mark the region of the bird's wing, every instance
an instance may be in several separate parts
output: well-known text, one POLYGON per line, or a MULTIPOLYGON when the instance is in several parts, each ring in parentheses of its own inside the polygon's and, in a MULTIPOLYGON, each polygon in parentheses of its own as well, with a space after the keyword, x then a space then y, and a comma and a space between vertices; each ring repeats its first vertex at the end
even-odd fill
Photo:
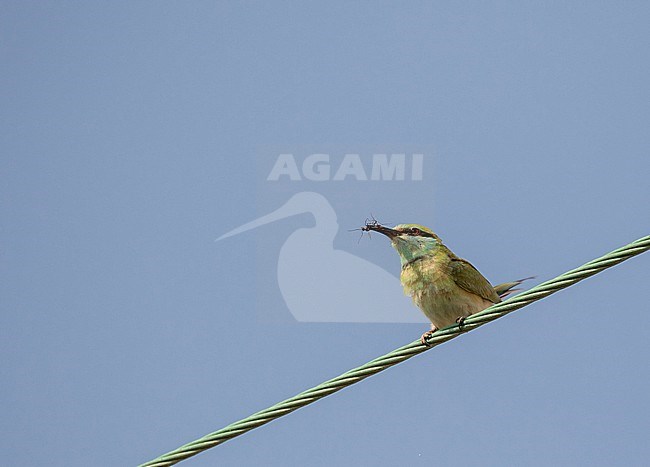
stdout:
POLYGON ((499 303, 501 299, 487 279, 468 261, 458 258, 453 258, 450 263, 450 272, 452 277, 457 285, 467 291, 494 303, 499 303))

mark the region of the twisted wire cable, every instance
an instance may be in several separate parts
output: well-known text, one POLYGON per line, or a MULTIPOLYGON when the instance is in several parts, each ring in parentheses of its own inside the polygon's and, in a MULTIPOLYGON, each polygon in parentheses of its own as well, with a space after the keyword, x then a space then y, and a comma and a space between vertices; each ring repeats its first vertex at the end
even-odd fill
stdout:
POLYGON ((580 281, 650 249, 650 234, 548 281, 542 283, 509 299, 494 305, 465 319, 461 325, 453 325, 437 331, 428 338, 426 346, 417 340, 321 384, 263 410, 141 465, 140 467, 163 467, 170 466, 283 416, 364 379, 467 332, 572 285, 580 281))

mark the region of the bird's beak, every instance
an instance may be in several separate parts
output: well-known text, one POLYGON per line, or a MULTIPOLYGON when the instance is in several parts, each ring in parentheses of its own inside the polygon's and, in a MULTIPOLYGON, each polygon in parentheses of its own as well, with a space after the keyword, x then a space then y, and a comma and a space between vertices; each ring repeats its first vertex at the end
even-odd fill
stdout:
POLYGON ((396 237, 400 235, 401 232, 379 224, 368 224, 362 228, 362 230, 369 231, 375 231, 383 234, 390 238, 391 240, 396 237))

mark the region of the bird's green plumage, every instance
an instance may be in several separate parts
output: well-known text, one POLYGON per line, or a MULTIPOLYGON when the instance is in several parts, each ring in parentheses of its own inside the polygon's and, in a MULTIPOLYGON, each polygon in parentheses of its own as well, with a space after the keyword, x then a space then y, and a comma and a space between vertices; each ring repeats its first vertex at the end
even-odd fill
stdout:
POLYGON ((456 256, 433 231, 419 224, 401 224, 391 229, 377 224, 367 224, 367 230, 374 230, 387 235, 400 256, 402 267, 400 279, 406 294, 411 296, 414 302, 430 320, 433 327, 440 329, 456 322, 460 318, 467 317, 501 301, 501 297, 507 295, 514 286, 518 285, 521 281, 510 282, 493 287, 487 279, 469 262, 456 256))
POLYGON ((465 260, 458 258, 453 258, 450 264, 450 272, 451 276, 458 286, 469 292, 473 293, 493 303, 499 303, 501 300, 494 288, 488 281, 472 264, 465 260))

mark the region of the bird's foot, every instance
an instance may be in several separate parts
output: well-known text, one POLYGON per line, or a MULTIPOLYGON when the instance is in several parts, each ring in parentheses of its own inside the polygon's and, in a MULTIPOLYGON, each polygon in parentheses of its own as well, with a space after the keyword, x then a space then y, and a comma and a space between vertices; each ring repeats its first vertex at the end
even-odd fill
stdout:
POLYGON ((432 326, 431 330, 428 331, 422 334, 420 341, 423 345, 429 346, 428 342, 426 341, 438 330, 436 327, 432 326))
POLYGON ((466 318, 462 316, 456 319, 456 323, 458 324, 460 330, 462 331, 463 329, 466 318))

